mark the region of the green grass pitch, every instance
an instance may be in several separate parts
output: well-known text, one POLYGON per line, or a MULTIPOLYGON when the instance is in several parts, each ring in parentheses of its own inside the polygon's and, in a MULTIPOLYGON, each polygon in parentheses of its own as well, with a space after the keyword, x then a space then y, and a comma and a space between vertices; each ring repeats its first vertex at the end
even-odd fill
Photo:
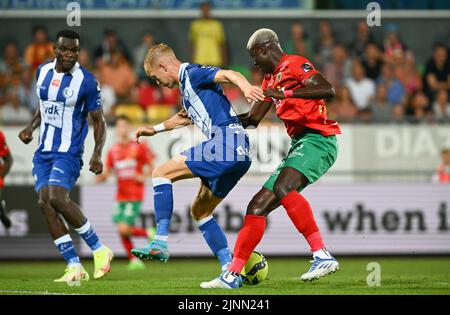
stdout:
POLYGON ((70 288, 67 284, 53 283, 53 279, 62 276, 65 263, 56 261, 44 262, 0 262, 0 295, 8 294, 172 294, 198 295, 203 294, 276 294, 289 295, 326 294, 450 294, 450 257, 374 257, 340 258, 341 270, 310 284, 298 280, 299 275, 309 268, 308 258, 275 258, 267 257, 269 268, 268 279, 257 286, 245 286, 239 290, 204 290, 199 287, 200 282, 211 279, 219 273, 218 263, 212 259, 173 259, 165 264, 154 261, 146 262, 146 270, 131 272, 126 270, 126 260, 113 261, 111 273, 101 280, 92 280, 93 263, 89 259, 83 262, 91 276, 91 280, 70 288), (369 262, 378 262, 381 267, 381 285, 371 287, 367 285, 366 279, 370 272, 366 269, 369 262))

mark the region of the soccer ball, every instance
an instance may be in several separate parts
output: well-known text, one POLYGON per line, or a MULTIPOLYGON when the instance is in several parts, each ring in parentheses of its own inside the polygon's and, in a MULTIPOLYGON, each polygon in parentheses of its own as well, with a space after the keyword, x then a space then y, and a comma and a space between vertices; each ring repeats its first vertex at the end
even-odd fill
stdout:
POLYGON ((244 267, 243 274, 243 280, 244 284, 251 285, 255 285, 261 282, 266 279, 268 272, 268 264, 265 257, 259 252, 253 251, 249 258, 244 267))

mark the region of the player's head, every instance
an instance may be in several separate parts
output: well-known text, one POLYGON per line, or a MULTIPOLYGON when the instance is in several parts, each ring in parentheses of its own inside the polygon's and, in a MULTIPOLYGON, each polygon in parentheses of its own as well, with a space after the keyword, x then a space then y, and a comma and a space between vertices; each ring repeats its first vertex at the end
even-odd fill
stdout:
POLYGON ((178 83, 178 71, 180 63, 175 54, 172 48, 166 44, 160 44, 153 46, 149 49, 145 59, 144 66, 145 71, 148 76, 156 81, 160 85, 162 85, 171 88, 175 87, 178 83))
POLYGON ((120 115, 116 117, 115 122, 116 137, 120 140, 128 139, 131 131, 131 122, 129 118, 124 115, 120 115))
POLYGON ((447 165, 450 165, 450 148, 444 148, 443 150, 442 148, 441 154, 443 163, 447 165))
POLYGON ((260 68, 264 73, 272 73, 277 65, 279 58, 283 52, 277 35, 272 29, 263 28, 254 32, 249 39, 247 45, 247 49, 254 62, 254 64, 260 68))
POLYGON ((78 59, 80 48, 80 38, 79 34, 71 30, 63 30, 57 33, 56 39, 54 47, 56 59, 59 64, 64 72, 67 72, 74 66, 78 59))

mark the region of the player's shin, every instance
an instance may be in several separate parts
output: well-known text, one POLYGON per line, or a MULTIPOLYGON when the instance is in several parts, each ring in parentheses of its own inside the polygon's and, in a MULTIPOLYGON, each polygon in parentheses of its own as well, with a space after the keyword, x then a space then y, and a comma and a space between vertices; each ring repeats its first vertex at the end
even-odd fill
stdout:
POLYGON ((156 234, 154 238, 154 242, 167 242, 169 232, 170 222, 173 210, 173 197, 172 184, 170 180, 165 178, 153 178, 154 196, 154 204, 155 218, 157 227, 156 230, 156 234))
POLYGON ((212 215, 195 222, 202 232, 204 238, 211 250, 218 259, 223 271, 227 268, 231 261, 231 253, 227 241, 225 234, 212 215))
POLYGON ((77 254, 72 240, 69 234, 66 234, 54 240, 54 243, 69 266, 75 264, 80 264, 80 260, 77 254))
POLYGON ((84 224, 80 227, 75 229, 91 249, 94 252, 102 247, 102 243, 101 243, 97 234, 88 220, 86 220, 84 224))
POLYGON ((263 236, 265 230, 266 224, 266 216, 250 215, 246 215, 244 219, 244 223, 242 228, 239 233, 236 242, 232 263, 229 269, 232 272, 239 274, 242 270, 245 264, 252 252, 260 242, 263 236))
POLYGON ((289 217, 296 227, 299 232, 303 234, 308 243, 310 247, 312 252, 316 252, 324 248, 324 243, 317 225, 310 205, 308 201, 300 194, 296 191, 292 191, 284 196, 280 201, 286 210, 289 217))

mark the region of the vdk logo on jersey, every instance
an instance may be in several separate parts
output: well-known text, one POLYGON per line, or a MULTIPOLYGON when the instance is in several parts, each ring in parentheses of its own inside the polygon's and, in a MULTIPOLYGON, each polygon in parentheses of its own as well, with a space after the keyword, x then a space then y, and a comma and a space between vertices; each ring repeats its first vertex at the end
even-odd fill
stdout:
POLYGON ((73 96, 74 92, 70 87, 66 87, 65 89, 64 87, 63 93, 62 93, 65 98, 69 98, 73 96))

